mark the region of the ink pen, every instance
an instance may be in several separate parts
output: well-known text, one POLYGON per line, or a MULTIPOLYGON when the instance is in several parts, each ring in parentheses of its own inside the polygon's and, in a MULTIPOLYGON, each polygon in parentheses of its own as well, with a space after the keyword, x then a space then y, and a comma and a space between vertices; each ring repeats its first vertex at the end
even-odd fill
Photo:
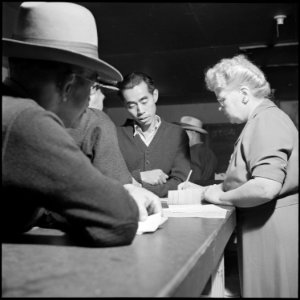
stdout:
POLYGON ((192 171, 191 169, 188 175, 186 180, 185 181, 184 185, 188 182, 191 176, 192 172, 192 171))

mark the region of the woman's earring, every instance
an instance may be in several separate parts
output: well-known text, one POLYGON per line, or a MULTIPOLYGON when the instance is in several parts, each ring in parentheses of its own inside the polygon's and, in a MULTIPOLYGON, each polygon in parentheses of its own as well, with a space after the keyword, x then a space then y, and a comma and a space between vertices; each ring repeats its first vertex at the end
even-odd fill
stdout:
POLYGON ((243 105, 244 104, 247 104, 248 100, 248 99, 245 95, 242 100, 243 105))

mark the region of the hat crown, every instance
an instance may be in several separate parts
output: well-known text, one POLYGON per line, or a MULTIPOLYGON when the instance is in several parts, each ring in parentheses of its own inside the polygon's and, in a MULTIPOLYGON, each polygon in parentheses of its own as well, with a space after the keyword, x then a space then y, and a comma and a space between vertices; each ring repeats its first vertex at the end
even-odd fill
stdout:
POLYGON ((90 11, 83 7, 74 3, 56 2, 23 2, 20 7, 17 25, 14 32, 13 37, 23 41, 32 40, 32 41, 36 40, 36 43, 45 43, 48 41, 56 41, 82 43, 98 46, 98 39, 96 23, 94 18, 90 11))
POLYGON ((180 120, 180 122, 188 125, 200 128, 202 128, 203 124, 202 121, 196 118, 189 116, 183 116, 180 120))
POLYGON ((100 81, 113 87, 118 82, 123 80, 122 74, 116 69, 105 61, 99 59, 98 46, 98 37, 96 23, 93 15, 88 9, 80 5, 74 3, 58 2, 23 2, 20 7, 17 24, 12 38, 2 38, 2 46, 3 56, 30 59, 54 61, 61 62, 82 67, 96 72, 100 81))

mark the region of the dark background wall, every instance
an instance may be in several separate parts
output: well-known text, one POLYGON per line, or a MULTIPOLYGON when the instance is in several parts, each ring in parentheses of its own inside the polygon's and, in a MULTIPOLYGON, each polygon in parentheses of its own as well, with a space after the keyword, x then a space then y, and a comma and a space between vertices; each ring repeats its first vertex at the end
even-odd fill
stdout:
MULTIPOLYGON (((218 110, 214 94, 207 91, 204 84, 204 71, 220 59, 243 53, 262 68, 273 89, 275 102, 291 116, 298 127, 298 66, 298 6, 297 2, 257 3, 153 2, 136 3, 132 2, 76 2, 91 10, 96 20, 99 38, 99 57, 112 64, 124 74, 134 71, 142 71, 152 76, 159 90, 158 113, 169 122, 178 121, 182 115, 190 115, 200 118, 211 132, 212 137, 219 132, 216 128, 222 124, 234 128, 232 132, 238 132, 218 110), (278 25, 274 16, 285 15, 284 24, 278 25)), ((2 35, 10 38, 18 11, 21 2, 2 2, 2 35)), ((107 112, 117 125, 122 124, 127 116, 120 100, 115 93, 108 93, 104 103, 107 112)), ((222 162, 226 160, 231 150, 231 138, 223 141, 223 149, 228 148, 222 162)), ((215 140, 215 151, 220 153, 221 145, 215 140)))

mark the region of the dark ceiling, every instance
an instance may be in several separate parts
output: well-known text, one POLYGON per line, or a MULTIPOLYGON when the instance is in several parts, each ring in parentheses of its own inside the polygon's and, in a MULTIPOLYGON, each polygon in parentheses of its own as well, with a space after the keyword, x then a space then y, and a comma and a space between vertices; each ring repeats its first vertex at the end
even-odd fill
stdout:
MULTIPOLYGON (((133 71, 143 71, 153 77, 160 92, 160 104, 170 104, 204 102, 215 101, 214 95, 206 90, 204 84, 204 72, 206 68, 214 64, 223 57, 230 57, 239 53, 245 53, 264 70, 271 85, 275 90, 275 97, 280 100, 298 100, 298 3, 236 3, 168 2, 156 3, 146 2, 141 3, 129 2, 75 2, 89 8, 96 18, 99 37, 99 56, 120 70, 123 75, 133 71), (283 25, 277 25, 274 15, 286 15, 283 25), (256 47, 244 50, 239 47, 256 47)), ((114 93, 110 93, 106 96, 112 100, 104 102, 109 107, 122 105, 114 93)), ((21 2, 11 2, 10 7, 17 7, 21 2)))

